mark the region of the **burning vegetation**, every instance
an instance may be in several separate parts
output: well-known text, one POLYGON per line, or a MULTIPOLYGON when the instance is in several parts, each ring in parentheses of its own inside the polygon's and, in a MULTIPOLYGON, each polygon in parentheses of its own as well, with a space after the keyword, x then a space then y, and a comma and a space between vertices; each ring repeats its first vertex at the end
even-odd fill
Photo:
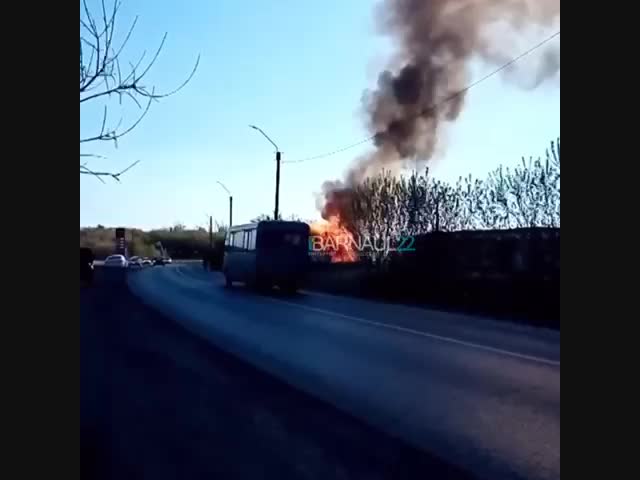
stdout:
MULTIPOLYGON (((331 232, 342 226, 348 231, 354 231, 350 208, 354 188, 366 179, 385 171, 395 174, 407 167, 422 168, 433 156, 446 123, 455 122, 463 109, 470 79, 471 60, 478 59, 489 65, 502 65, 521 52, 510 50, 523 38, 534 38, 526 34, 559 30, 560 0, 384 0, 379 4, 377 19, 383 32, 392 36, 396 45, 396 52, 389 63, 390 68, 380 73, 376 89, 364 91, 362 105, 375 149, 352 162, 343 181, 328 181, 323 184, 319 206, 331 232)), ((559 42, 549 44, 535 62, 527 61, 527 65, 535 70, 530 76, 534 87, 557 74, 560 68, 559 42)), ((512 63, 504 72, 513 75, 515 67, 512 63)))
POLYGON ((332 263, 356 262, 358 258, 353 234, 341 223, 339 216, 333 216, 326 220, 320 220, 310 224, 310 239, 312 252, 316 254, 329 256, 332 263))

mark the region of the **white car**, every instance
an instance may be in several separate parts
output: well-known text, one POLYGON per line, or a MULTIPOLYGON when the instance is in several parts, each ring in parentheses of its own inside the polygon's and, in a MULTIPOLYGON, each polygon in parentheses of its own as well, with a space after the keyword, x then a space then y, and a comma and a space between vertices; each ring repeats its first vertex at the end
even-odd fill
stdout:
POLYGON ((114 267, 125 268, 129 265, 124 255, 112 255, 108 257, 107 257, 104 263, 105 268, 106 267, 114 267))

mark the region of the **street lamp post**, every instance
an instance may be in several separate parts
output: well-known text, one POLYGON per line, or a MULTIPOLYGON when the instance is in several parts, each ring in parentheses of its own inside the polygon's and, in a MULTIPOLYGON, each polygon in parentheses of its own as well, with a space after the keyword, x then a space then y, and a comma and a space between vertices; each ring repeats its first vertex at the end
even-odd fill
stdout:
POLYGON ((229 196, 229 228, 231 228, 232 224, 232 220, 233 202, 233 198, 231 193, 224 184, 223 184, 219 181, 216 182, 226 191, 229 196))
POLYGON ((264 131, 258 127, 254 125, 249 125, 249 127, 258 131, 275 147, 276 151, 276 180, 275 199, 274 220, 278 220, 279 216, 279 195, 280 173, 280 169, 281 153, 278 147, 264 131))

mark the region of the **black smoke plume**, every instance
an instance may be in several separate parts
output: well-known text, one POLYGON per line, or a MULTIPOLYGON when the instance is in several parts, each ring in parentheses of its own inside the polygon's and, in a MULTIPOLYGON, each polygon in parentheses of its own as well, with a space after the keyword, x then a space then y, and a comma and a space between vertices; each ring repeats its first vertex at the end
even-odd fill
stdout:
MULTIPOLYGON (((512 48, 529 34, 559 29, 560 0, 384 0, 379 4, 376 16, 384 33, 391 35, 398 49, 391 62, 392 67, 379 75, 377 89, 363 93, 363 106, 375 147, 374 151, 355 160, 346 173, 344 181, 328 181, 323 184, 323 198, 322 214, 325 219, 337 214, 345 219, 351 189, 366 178, 383 170, 397 172, 407 166, 423 165, 433 157, 440 133, 447 122, 454 122, 464 107, 467 87, 470 81, 470 64, 472 59, 479 59, 490 65, 501 65, 519 53, 512 48)), ((560 70, 559 42, 549 42, 532 76, 534 87, 560 70)), ((514 64, 506 73, 513 73, 514 64)))

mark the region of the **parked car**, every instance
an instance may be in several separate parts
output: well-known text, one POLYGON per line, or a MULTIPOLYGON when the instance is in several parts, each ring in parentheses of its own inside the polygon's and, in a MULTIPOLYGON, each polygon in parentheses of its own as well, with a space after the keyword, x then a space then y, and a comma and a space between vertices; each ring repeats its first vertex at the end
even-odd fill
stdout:
POLYGON ((132 256, 134 257, 130 257, 128 261, 129 267, 142 267, 143 265, 143 261, 141 257, 137 256, 132 256))
POLYGON ((142 265, 145 266, 152 266, 153 264, 152 260, 148 258, 145 257, 142 261, 142 265))
POLYGON ((125 268, 129 265, 124 255, 112 255, 106 258, 104 265, 106 267, 112 267, 125 268))
POLYGON ((154 259, 153 264, 155 266, 165 266, 166 263, 164 258, 158 257, 154 259))

